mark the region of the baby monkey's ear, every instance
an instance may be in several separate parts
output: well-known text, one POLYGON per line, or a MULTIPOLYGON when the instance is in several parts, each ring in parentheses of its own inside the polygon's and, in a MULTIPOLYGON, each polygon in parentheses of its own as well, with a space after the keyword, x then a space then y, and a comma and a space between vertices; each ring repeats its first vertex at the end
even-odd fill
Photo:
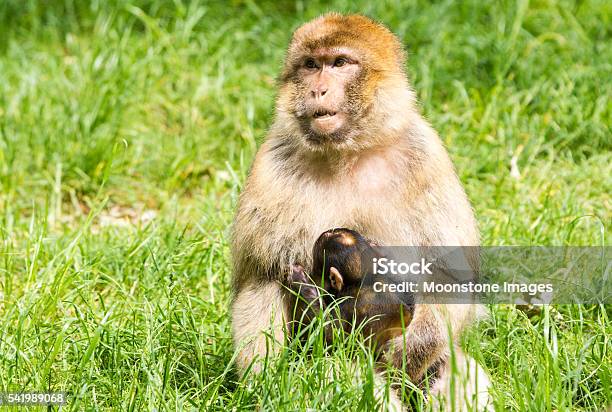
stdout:
POLYGON ((341 291, 343 287, 344 283, 343 282, 343 278, 339 271, 334 267, 330 267, 330 280, 332 288, 333 288, 337 291, 341 291))

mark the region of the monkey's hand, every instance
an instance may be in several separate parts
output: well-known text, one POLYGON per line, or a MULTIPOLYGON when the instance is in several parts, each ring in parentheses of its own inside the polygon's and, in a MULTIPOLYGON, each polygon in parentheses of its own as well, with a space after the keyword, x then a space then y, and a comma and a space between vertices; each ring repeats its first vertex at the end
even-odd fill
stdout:
POLYGON ((287 281, 289 287, 293 291, 300 297, 308 303, 311 303, 319 300, 319 292, 316 286, 309 278, 306 274, 303 267, 295 263, 291 268, 287 281))

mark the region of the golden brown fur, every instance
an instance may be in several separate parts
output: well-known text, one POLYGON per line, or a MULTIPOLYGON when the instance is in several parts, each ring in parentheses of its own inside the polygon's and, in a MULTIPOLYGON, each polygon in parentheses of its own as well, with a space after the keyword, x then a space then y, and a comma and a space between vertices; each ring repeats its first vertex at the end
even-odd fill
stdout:
MULTIPOLYGON (((279 336, 287 315, 288 300, 280 284, 293 262, 311 262, 311 247, 321 232, 333 227, 348 227, 383 245, 437 245, 458 246, 479 245, 479 236, 472 210, 448 156, 436 133, 417 111, 414 95, 403 71, 404 55, 399 40, 386 28, 362 16, 346 16, 330 14, 305 24, 295 32, 288 50, 276 107, 276 115, 267 137, 257 154, 240 199, 233 229, 232 248, 234 267, 233 289, 235 293, 232 314, 235 343, 239 351, 238 366, 243 372, 255 355, 263 356, 265 351, 263 331, 274 312, 275 335, 279 336), (326 50, 347 46, 360 63, 358 75, 347 83, 344 101, 333 103, 342 109, 350 123, 340 140, 335 136, 312 143, 299 118, 308 107, 302 101, 307 86, 296 72, 300 59, 322 47, 326 50)), ((464 304, 450 311, 444 306, 418 305, 406 336, 395 340, 395 348, 388 356, 390 360, 401 365, 398 356, 407 356, 410 376, 417 381, 433 361, 448 354, 447 324, 450 320, 454 335, 472 318, 472 309, 464 304), (407 352, 402 355, 396 348, 406 346, 407 352)))

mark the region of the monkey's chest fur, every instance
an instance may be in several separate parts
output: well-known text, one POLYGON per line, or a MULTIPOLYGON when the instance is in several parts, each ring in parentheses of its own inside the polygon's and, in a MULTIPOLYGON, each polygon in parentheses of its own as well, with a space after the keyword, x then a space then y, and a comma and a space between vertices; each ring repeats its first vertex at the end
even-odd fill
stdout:
POLYGON ((426 213, 421 213, 419 208, 410 206, 410 191, 421 203, 424 197, 431 197, 430 206, 435 207, 436 199, 423 188, 411 184, 406 173, 386 163, 384 158, 375 158, 359 164, 348 173, 338 176, 320 176, 294 170, 290 171, 279 168, 264 154, 254 166, 240 201, 234 229, 233 250, 236 276, 239 280, 245 277, 254 278, 283 279, 290 264, 299 263, 307 267, 312 258, 312 247, 316 239, 323 231, 337 227, 345 227, 353 229, 365 236, 386 245, 412 245, 429 243, 426 224, 437 226, 435 222, 425 222, 426 213))

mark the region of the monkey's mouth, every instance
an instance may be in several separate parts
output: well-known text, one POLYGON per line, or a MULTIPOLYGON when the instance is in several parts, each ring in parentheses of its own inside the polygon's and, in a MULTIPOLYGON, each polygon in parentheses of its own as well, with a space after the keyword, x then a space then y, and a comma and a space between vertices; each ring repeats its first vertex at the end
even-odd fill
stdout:
POLYGON ((339 111, 334 111, 327 109, 318 109, 311 114, 311 118, 306 127, 309 129, 309 132, 314 134, 319 138, 326 138, 341 129, 345 121, 345 116, 343 112, 339 111))
POLYGON ((323 119, 330 118, 336 115, 337 112, 320 109, 321 110, 317 110, 313 115, 313 118, 316 119, 323 119))

